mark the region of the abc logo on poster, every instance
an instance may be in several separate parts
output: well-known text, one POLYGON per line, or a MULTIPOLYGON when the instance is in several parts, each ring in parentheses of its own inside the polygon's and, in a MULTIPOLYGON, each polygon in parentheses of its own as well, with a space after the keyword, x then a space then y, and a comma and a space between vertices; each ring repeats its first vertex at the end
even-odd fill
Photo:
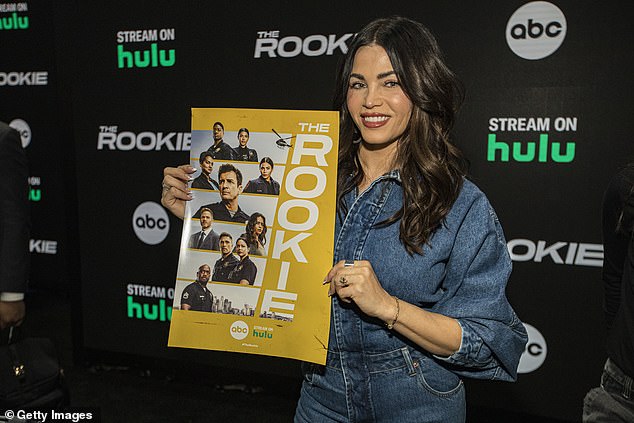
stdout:
POLYGON ((169 218, 164 208, 155 202, 144 202, 137 207, 133 215, 132 224, 136 236, 143 242, 150 245, 155 245, 161 243, 167 236, 169 232, 169 218))
POLYGON ((238 320, 233 323, 230 328, 230 333, 233 338, 237 340, 242 340, 248 336, 249 330, 248 325, 244 321, 238 320))
POLYGON ((534 1, 526 4, 517 9, 508 21, 506 29, 506 40, 511 50, 518 56, 528 60, 537 60, 545 58, 555 52, 561 45, 565 39, 567 27, 566 19, 562 11, 556 6, 551 3, 542 1, 534 1))
POLYGON ((547 346, 546 341, 542 334, 534 327, 528 324, 524 323, 528 336, 528 341, 525 350, 520 359, 518 367, 518 373, 529 373, 535 371, 544 363, 547 353, 547 346))

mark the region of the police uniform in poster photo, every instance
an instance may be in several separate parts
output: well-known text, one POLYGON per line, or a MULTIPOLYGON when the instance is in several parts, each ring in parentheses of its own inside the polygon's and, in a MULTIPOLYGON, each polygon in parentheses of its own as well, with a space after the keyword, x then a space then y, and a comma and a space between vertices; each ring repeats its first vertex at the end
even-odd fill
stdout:
POLYGON ((243 193, 249 193, 279 195, 280 191, 280 186, 278 182, 274 180, 271 176, 274 166, 272 159, 268 157, 264 157, 260 162, 259 170, 261 175, 257 178, 249 181, 245 187, 243 193))
POLYGON ((229 281, 243 285, 253 285, 257 274, 257 266, 249 259, 249 247, 246 238, 240 237, 236 241, 235 251, 239 258, 239 261, 234 268, 229 274, 229 281))
POLYGON ((212 281, 226 282, 230 281, 230 274, 239 262, 239 260, 232 253, 233 246, 232 244, 233 240, 231 234, 224 232, 220 234, 219 246, 222 257, 216 261, 212 277, 212 281))
POLYGON ((196 281, 188 285, 183 291, 181 295, 181 309, 184 310, 212 312, 213 296, 206 286, 209 281, 211 270, 209 265, 203 264, 198 269, 196 281))
POLYGON ((239 161, 258 162, 258 155, 256 150, 246 147, 249 140, 250 134, 248 128, 240 128, 237 135, 239 144, 234 150, 236 157, 235 159, 239 161))
POLYGON ((212 155, 215 160, 235 160, 235 153, 233 149, 227 144, 223 141, 224 133, 224 125, 220 122, 215 122, 213 125, 213 139, 214 143, 208 150, 212 155))

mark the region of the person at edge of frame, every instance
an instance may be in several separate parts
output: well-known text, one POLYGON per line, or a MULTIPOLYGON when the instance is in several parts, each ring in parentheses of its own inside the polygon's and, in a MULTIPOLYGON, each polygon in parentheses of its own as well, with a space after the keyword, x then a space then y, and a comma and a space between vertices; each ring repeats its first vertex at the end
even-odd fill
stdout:
POLYGON ((27 290, 29 269, 29 256, 30 220, 28 194, 29 190, 28 181, 29 172, 26 153, 22 145, 20 135, 16 130, 5 123, 0 121, 0 177, 2 181, 0 187, 0 330, 11 327, 20 325, 25 317, 26 311, 24 296, 27 290))
POLYGON ((602 277, 604 289, 604 312, 607 330, 607 357, 600 381, 600 386, 592 389, 585 395, 582 417, 583 423, 618 422, 634 422, 634 161, 617 172, 605 192, 603 200, 602 226, 604 253, 602 277))

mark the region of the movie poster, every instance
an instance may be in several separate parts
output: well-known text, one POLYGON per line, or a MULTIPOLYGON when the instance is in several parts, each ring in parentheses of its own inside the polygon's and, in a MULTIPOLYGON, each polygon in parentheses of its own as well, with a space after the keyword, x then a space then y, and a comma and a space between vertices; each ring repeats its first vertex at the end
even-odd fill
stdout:
POLYGON ((325 364, 329 328, 330 300, 322 281, 332 265, 333 256, 339 119, 337 112, 317 111, 195 108, 192 112, 191 165, 197 169, 191 184, 194 199, 188 203, 185 213, 168 346, 229 351, 284 357, 325 364))

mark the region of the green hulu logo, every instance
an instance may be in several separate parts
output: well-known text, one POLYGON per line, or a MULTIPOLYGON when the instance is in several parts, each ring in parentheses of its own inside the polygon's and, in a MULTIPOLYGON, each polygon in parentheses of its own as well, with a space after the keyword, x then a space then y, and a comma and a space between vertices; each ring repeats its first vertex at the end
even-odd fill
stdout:
POLYGON ((273 334, 269 332, 265 331, 258 331, 254 329, 252 335, 255 337, 266 338, 271 339, 273 336, 273 334))
POLYGON ((23 29, 28 29, 29 25, 29 19, 27 15, 22 17, 18 16, 17 12, 15 12, 8 16, 9 17, 4 17, 0 18, 0 30, 23 29))
POLYGON ((29 191, 29 200, 35 202, 39 202, 41 199, 41 190, 39 189, 30 188, 29 191))
POLYGON ((132 296, 127 296, 127 310, 128 318, 132 318, 163 321, 171 321, 172 307, 166 305, 165 299, 160 299, 158 304, 141 304, 134 301, 132 296))
POLYGON ((496 134, 488 134, 488 141, 487 161, 494 162, 496 159, 497 152, 499 152, 499 161, 508 162, 512 151, 512 159, 517 162, 533 162, 537 156, 537 162, 548 162, 550 152, 550 158, 553 162, 562 163, 568 163, 572 162, 575 156, 575 148, 576 146, 574 142, 567 142, 565 146, 565 152, 562 152, 562 143, 554 142, 550 145, 550 151, 549 150, 549 138, 548 134, 540 134, 539 142, 514 142, 511 144, 501 141, 497 141, 496 134))
POLYGON ((154 67, 172 67, 175 63, 175 50, 171 49, 167 50, 159 49, 157 43, 151 43, 150 49, 133 51, 126 51, 122 45, 118 45, 117 48, 118 68, 131 68, 135 67, 139 68, 154 67))

